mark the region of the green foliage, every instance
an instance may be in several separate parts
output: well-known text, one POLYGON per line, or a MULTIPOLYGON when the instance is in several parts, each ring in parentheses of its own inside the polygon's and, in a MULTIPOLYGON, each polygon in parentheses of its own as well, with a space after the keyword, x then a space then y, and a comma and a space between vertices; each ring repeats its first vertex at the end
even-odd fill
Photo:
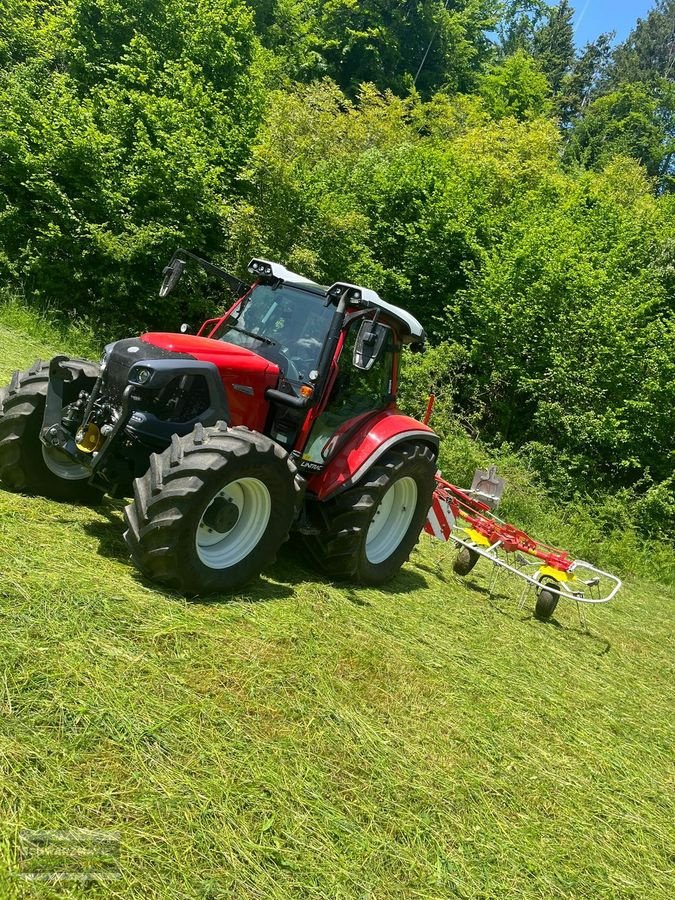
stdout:
POLYGON ((592 98, 597 95, 611 60, 613 34, 604 33, 594 41, 587 43, 575 59, 571 69, 564 81, 559 102, 559 109, 562 121, 567 125, 579 118, 592 98))
POLYGON ((629 36, 613 53, 612 64, 606 76, 607 81, 614 89, 622 83, 631 82, 652 83, 662 78, 675 80, 675 72, 673 68, 673 23, 675 19, 675 0, 657 0, 644 19, 640 19, 629 36))
POLYGON ((424 95, 444 86, 452 90, 468 90, 474 85, 476 75, 492 53, 486 32, 494 23, 495 0, 455 0, 450 4, 442 0, 420 0, 416 2, 392 3, 387 0, 331 0, 319 4, 305 0, 248 0, 254 10, 264 46, 278 58, 269 65, 273 70, 298 79, 329 75, 350 96, 357 94, 361 84, 367 82, 398 93, 408 91, 414 81, 424 95))
POLYGON ((551 8, 545 0, 503 0, 496 28, 500 53, 504 58, 520 50, 532 53, 536 32, 546 23, 547 15, 551 8))
POLYGON ((73 0, 46 12, 38 30, 45 52, 10 68, 0 81, 0 236, 5 272, 21 282, 28 293, 108 323, 151 321, 160 314, 149 292, 167 256, 182 242, 215 254, 223 243, 224 214, 234 178, 242 163, 256 123, 257 83, 248 70, 254 55, 255 39, 250 12, 237 0, 173 0, 160 6, 142 1, 121 4, 99 0, 73 0))
POLYGON ((491 115, 496 119, 513 116, 522 121, 549 115, 552 111, 550 100, 551 87, 547 78, 538 68, 533 58, 522 50, 517 50, 514 54, 506 58, 502 63, 481 79, 480 92, 491 115))
POLYGON ((535 33, 533 39, 533 53, 541 69, 547 77, 554 95, 558 95, 562 89, 567 75, 574 64, 575 53, 572 22, 574 11, 567 0, 562 0, 557 6, 549 8, 546 22, 535 33))
POLYGON ((586 71, 586 85, 579 95, 580 82, 576 84, 577 98, 586 95, 576 110, 577 121, 572 134, 571 153, 588 165, 595 165, 599 158, 605 159, 614 152, 627 153, 641 160, 651 175, 658 176, 658 190, 672 190, 673 166, 675 146, 675 70, 673 66, 673 26, 675 7, 673 0, 658 0, 645 18, 640 20, 627 39, 609 54, 607 36, 601 36, 595 47, 589 46, 578 62, 578 75, 586 71), (588 64, 595 61, 595 71, 588 72, 588 64), (591 99, 596 99, 586 110, 585 102, 591 99))
POLYGON ((547 97, 551 94, 552 104, 535 104, 536 114, 549 113, 553 110, 564 122, 568 120, 568 102, 569 83, 577 62, 574 45, 572 20, 574 12, 567 0, 561 0, 555 7, 542 0, 510 0, 504 3, 498 30, 500 56, 502 64, 508 63, 515 57, 508 70, 511 74, 508 83, 509 107, 526 109, 532 106, 532 92, 547 97), (546 77, 548 89, 541 80, 537 88, 533 83, 533 74, 524 71, 524 59, 529 56, 534 60, 537 70, 546 77))
POLYGON ((651 90, 639 83, 624 83, 616 91, 600 96, 591 103, 575 127, 567 147, 567 157, 587 167, 600 168, 616 155, 629 155, 640 161, 645 167, 649 175, 655 176, 667 173, 672 155, 675 150, 675 134, 670 126, 675 106, 675 97, 669 89, 658 99, 651 90))

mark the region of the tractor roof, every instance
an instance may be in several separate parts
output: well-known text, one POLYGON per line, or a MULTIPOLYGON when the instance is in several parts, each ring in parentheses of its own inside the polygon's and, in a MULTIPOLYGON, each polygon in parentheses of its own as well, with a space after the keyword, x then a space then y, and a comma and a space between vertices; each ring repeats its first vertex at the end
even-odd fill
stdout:
POLYGON ((349 297, 356 305, 379 309, 403 327, 401 337, 404 343, 420 343, 425 340, 426 334, 420 322, 407 311, 383 300, 374 290, 345 282, 337 282, 330 287, 323 286, 276 263, 267 260, 257 259, 251 262, 249 269, 252 273, 273 278, 290 286, 305 289, 314 289, 318 292, 333 297, 341 296, 346 289, 350 292, 349 297))

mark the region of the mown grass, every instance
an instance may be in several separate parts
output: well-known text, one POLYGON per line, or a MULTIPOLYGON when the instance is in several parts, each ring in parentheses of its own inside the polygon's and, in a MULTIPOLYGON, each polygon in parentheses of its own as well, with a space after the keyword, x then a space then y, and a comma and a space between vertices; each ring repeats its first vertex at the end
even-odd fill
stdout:
MULTIPOLYGON (((508 594, 488 597, 485 569, 462 581, 451 573, 449 548, 425 540, 397 580, 384 591, 333 586, 315 577, 290 548, 248 593, 223 603, 189 603, 143 582, 127 560, 122 538, 121 505, 112 501, 93 511, 0 492, 0 897, 283 897, 672 897, 675 843, 673 591, 634 580, 614 603, 588 612, 588 631, 581 627, 574 606, 561 606, 554 623, 540 624, 508 594), (20 877, 28 865, 19 852, 21 829, 97 829, 121 835, 119 879, 106 883, 30 883, 20 877)), ((0 379, 54 348, 0 323, 0 379)))

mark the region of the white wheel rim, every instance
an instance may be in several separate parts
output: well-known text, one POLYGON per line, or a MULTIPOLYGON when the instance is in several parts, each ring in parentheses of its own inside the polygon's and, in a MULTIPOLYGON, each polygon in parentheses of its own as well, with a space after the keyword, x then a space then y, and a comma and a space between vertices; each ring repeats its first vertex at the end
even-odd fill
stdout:
POLYGON ((263 482, 256 478, 249 477, 236 480, 228 484, 214 496, 200 520, 196 535, 196 548, 200 561, 209 568, 219 570, 230 568, 245 559, 259 543, 269 523, 272 505, 268 488, 263 482), (204 520, 213 503, 220 499, 230 500, 238 509, 238 517, 236 522, 227 532, 221 532, 208 526, 204 520))
POLYGON ((367 533, 365 550, 368 561, 372 564, 378 564, 389 558, 398 548, 410 527, 417 503, 417 484, 413 478, 405 476, 392 484, 385 493, 378 506, 367 533))
POLYGON ((57 450, 42 445, 42 454, 45 464, 50 471, 61 479, 69 481, 79 481, 88 479, 91 475, 91 471, 86 467, 75 462, 68 457, 57 450))

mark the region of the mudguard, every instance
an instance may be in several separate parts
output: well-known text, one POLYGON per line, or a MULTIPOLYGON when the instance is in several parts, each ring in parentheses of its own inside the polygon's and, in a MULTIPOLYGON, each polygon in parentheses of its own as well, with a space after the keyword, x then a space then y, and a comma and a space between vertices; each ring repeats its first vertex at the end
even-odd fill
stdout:
POLYGON ((349 430, 343 443, 338 443, 325 468, 309 479, 307 487, 319 500, 323 501, 358 482, 383 454, 397 445, 412 442, 428 444, 436 454, 440 440, 429 426, 425 425, 393 408, 389 408, 365 417, 357 427, 349 430))

